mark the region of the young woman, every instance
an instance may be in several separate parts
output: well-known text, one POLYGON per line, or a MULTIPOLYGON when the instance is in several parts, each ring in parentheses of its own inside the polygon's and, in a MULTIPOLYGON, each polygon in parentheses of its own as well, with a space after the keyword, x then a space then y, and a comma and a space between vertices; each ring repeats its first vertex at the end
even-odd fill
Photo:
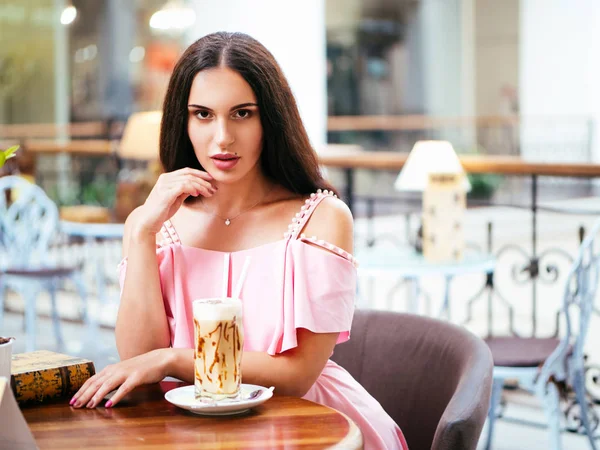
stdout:
POLYGON ((141 384, 158 382, 168 375, 193 383, 194 348, 192 302, 195 298, 220 297, 225 274, 231 285, 238 279, 246 257, 251 255, 251 264, 241 293, 245 339, 242 366, 243 382, 275 387, 275 393, 302 397, 334 408, 351 417, 363 433, 366 449, 407 449, 401 431, 377 402, 346 371, 328 359, 336 344, 348 340, 353 313, 356 273, 353 249, 353 221, 349 210, 322 177, 288 83, 272 55, 258 41, 240 33, 215 33, 202 38, 188 48, 174 69, 164 103, 159 156, 165 169, 145 203, 127 218, 123 243, 124 259, 120 266, 122 293, 116 328, 116 341, 122 362, 108 367, 87 381, 71 401, 71 406, 95 408, 109 391, 118 390, 105 407, 115 406, 130 390, 141 384), (231 255, 229 273, 223 274, 224 253, 231 255))

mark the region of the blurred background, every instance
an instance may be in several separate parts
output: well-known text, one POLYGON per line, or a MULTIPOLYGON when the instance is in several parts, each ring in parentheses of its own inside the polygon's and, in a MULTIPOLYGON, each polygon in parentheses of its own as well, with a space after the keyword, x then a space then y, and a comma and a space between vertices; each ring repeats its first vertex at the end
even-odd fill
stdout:
MULTIPOLYGON (((268 46, 282 65, 294 89, 313 142, 319 150, 326 144, 352 144, 368 151, 408 152, 418 139, 450 139, 458 153, 517 155, 541 161, 595 162, 600 156, 595 128, 600 109, 598 82, 600 66, 591 56, 597 51, 596 22, 600 6, 593 1, 578 1, 576 7, 562 0, 319 0, 306 5, 280 5, 264 1, 250 7, 243 1, 230 1, 218 6, 207 1, 119 0, 1 0, 0 5, 0 139, 49 138, 121 139, 125 122, 133 112, 160 110, 171 70, 186 46, 202 35, 218 29, 246 31, 268 46)), ((31 159, 22 162, 21 172, 37 173, 44 187, 60 205, 94 203, 113 208, 117 173, 108 163, 94 164, 94 179, 87 174, 86 161, 67 162, 68 154, 49 160, 37 152, 33 142, 31 159)), ((484 189, 496 191, 499 179, 478 175, 475 196, 484 189)), ((582 189, 591 187, 588 181, 561 180, 563 185, 582 189)), ((389 179, 383 176, 376 187, 391 196, 389 179)), ((501 193, 516 187, 507 182, 501 193)))
MULTIPOLYGON (((55 206, 61 219, 38 260, 48 257, 52 264, 72 267, 76 277, 58 288, 58 305, 46 291, 24 294, 16 288, 7 290, 2 309, 5 313, 0 334, 16 335, 15 352, 48 347, 93 358, 99 368, 118 359, 114 345, 114 322, 119 302, 117 276, 123 222, 131 210, 142 203, 161 170, 157 161, 159 113, 173 67, 187 46, 206 33, 221 30, 246 32, 262 42, 280 63, 297 98, 302 117, 328 176, 350 206, 356 220, 356 253, 365 255, 357 302, 360 307, 431 314, 441 308, 450 319, 485 337, 502 332, 522 336, 564 336, 564 329, 556 327, 556 310, 560 307, 567 274, 579 246, 600 211, 597 180, 600 175, 600 3, 596 0, 371 0, 252 1, 160 0, 0 0, 0 149, 19 144, 18 154, 0 169, 0 176, 17 175, 38 185, 55 206), (395 182, 416 142, 426 140, 449 141, 467 173, 470 186, 461 220, 466 257, 448 265, 423 260, 417 244, 422 213, 421 192, 410 192, 395 182), (405 255, 378 266, 368 252, 381 247, 387 255, 392 247, 405 255), (63 328, 64 340, 56 338, 57 322, 63 328), (79 275, 86 294, 82 296, 77 279, 79 275)), ((594 405, 600 401, 598 335, 591 331, 587 341, 587 390, 594 405)), ((504 431, 531 441, 499 444, 497 448, 547 448, 545 430, 505 422, 504 431)), ((519 423, 532 419, 544 422, 543 412, 516 389, 509 391, 519 423)), ((568 403, 563 409, 570 448, 588 448, 568 403)), ((0 253, 0 266, 10 264, 10 251, 0 253)), ((597 324, 597 307, 590 318, 597 324)))

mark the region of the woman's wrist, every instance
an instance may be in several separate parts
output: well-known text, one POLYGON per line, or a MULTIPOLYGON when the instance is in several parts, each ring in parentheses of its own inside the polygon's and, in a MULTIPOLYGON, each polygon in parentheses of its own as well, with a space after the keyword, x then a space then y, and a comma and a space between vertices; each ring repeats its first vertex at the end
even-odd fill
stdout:
POLYGON ((174 365, 175 354, 174 349, 170 348, 160 348, 152 351, 155 355, 159 362, 157 367, 159 371, 162 378, 172 376, 172 372, 174 365))
POLYGON ((133 224, 131 230, 130 241, 137 243, 135 244, 152 243, 153 246, 156 241, 156 235, 159 231, 155 231, 150 227, 143 223, 137 222, 133 224))
POLYGON ((162 369, 165 376, 169 376, 186 381, 193 379, 193 362, 194 358, 193 349, 182 349, 166 348, 158 350, 165 352, 160 356, 163 362, 162 369))
POLYGON ((131 224, 131 232, 133 237, 144 239, 151 236, 154 240, 155 235, 161 230, 162 223, 155 223, 157 218, 155 216, 154 212, 149 206, 144 204, 135 210, 135 215, 131 224))

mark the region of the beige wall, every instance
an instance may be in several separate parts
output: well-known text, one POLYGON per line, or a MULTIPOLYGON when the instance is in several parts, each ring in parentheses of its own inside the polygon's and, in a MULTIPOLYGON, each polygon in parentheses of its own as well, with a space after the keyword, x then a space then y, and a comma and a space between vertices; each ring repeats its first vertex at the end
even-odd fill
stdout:
POLYGON ((509 100, 503 93, 506 87, 512 88, 518 93, 519 69, 519 0, 475 0, 475 82, 476 86, 475 95, 475 111, 477 115, 489 115, 508 114, 511 108, 509 100))
POLYGON ((52 20, 55 11, 53 0, 30 0, 26 2, 15 0, 0 0, 0 79, 0 123, 51 122, 55 120, 54 94, 55 90, 54 65, 54 31, 52 20), (6 64, 11 64, 14 70, 6 71, 6 64))

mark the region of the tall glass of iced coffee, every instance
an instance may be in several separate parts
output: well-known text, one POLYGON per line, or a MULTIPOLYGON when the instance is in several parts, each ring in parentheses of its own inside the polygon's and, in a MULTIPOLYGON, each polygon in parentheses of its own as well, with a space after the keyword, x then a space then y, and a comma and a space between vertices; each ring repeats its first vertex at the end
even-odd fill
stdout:
POLYGON ((219 400, 225 398, 234 398, 239 395, 241 383, 241 362, 244 337, 242 319, 242 304, 239 299, 229 298, 196 299, 193 303, 194 329, 195 335, 195 398, 200 399, 206 399, 219 400))

